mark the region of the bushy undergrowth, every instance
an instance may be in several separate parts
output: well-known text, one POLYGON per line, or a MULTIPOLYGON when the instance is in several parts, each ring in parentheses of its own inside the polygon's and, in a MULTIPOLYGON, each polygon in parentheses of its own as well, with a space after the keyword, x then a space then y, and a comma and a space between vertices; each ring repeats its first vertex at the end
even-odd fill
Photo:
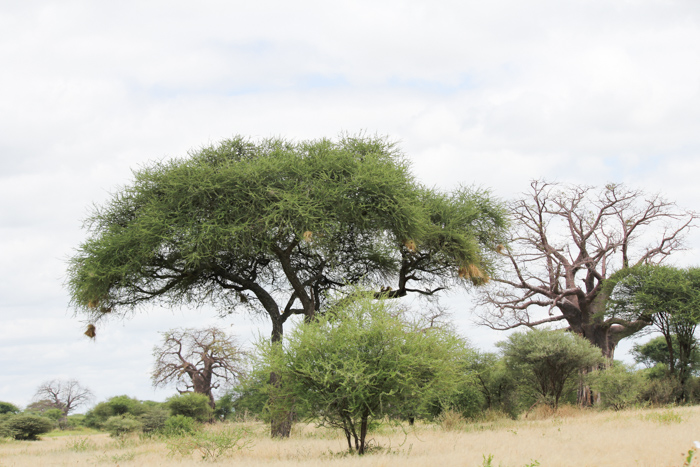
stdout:
POLYGON ((202 429, 180 436, 171 437, 166 442, 170 456, 190 456, 193 452, 198 452, 203 460, 208 461, 215 461, 231 455, 244 449, 252 448, 253 442, 250 436, 251 434, 246 428, 229 425, 221 427, 210 427, 206 429, 202 429))
POLYGON ((6 433, 4 434, 17 440, 34 440, 38 439, 38 435, 46 433, 52 430, 54 426, 54 422, 50 419, 41 416, 30 414, 21 414, 17 415, 13 415, 5 419, 2 430, 6 433))
POLYGON ((102 427, 113 437, 116 437, 142 430, 143 425, 139 420, 128 414, 109 417, 102 427))

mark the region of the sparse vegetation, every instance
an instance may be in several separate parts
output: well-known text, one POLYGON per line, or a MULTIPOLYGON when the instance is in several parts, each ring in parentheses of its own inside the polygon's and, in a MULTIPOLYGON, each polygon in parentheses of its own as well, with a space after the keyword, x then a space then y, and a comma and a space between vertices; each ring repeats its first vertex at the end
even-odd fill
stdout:
POLYGON ((417 420, 413 426, 381 420, 370 431, 371 447, 365 456, 348 455, 342 430, 299 423, 294 426, 289 440, 271 439, 264 422, 228 422, 200 426, 195 433, 167 437, 153 436, 141 438, 133 436, 111 438, 105 434, 65 436, 37 441, 8 441, 0 444, 1 464, 20 467, 40 465, 91 466, 105 464, 152 466, 163 465, 164 461, 181 466, 196 466, 224 460, 238 466, 266 465, 272 467, 293 465, 298 467, 319 465, 351 467, 361 467, 381 464, 414 467, 429 465, 485 465, 509 467, 564 465, 574 467, 605 464, 616 465, 658 465, 681 466, 697 462, 694 427, 700 426, 700 407, 684 407, 611 411, 587 410, 565 405, 556 412, 540 410, 534 418, 514 420, 505 415, 478 422, 461 419, 454 413, 458 423, 449 426, 417 420))

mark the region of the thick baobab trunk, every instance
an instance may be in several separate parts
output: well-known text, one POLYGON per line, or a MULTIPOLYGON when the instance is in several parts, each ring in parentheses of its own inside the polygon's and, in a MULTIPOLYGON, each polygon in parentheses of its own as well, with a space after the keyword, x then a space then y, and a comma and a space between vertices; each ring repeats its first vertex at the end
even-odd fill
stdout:
MULTIPOLYGON (((605 361, 602 366, 607 369, 611 364, 613 360, 616 343, 610 331, 610 326, 602 323, 593 323, 588 325, 582 326, 582 336, 586 338, 591 344, 600 349, 605 361)), ((600 403, 600 394, 592 391, 585 381, 587 374, 602 367, 595 367, 582 369, 580 373, 579 384, 577 395, 577 403, 583 407, 591 407, 600 403)))

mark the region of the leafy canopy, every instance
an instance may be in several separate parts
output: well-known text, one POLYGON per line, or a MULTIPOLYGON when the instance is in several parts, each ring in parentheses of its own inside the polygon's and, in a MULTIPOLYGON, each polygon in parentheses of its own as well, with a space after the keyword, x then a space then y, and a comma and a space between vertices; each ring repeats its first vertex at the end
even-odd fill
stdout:
MULTIPOLYGON (((242 306, 267 313, 273 323, 273 340, 281 339, 283 323, 293 314, 312 316, 321 309, 330 291, 363 282, 397 297, 413 292, 430 295, 452 284, 482 283, 489 279, 493 248, 500 243, 505 223, 504 208, 485 191, 462 188, 447 194, 423 187, 414 180, 407 163, 396 147, 382 138, 344 136, 335 141, 326 139, 296 142, 274 139, 253 142, 240 136, 190 153, 190 157, 154 163, 134 172, 134 182, 118 190, 104 206, 95 206, 85 224, 90 235, 69 261, 68 282, 73 306, 95 321, 109 315, 122 315, 147 302, 171 305, 212 303, 224 314, 242 306)), ((86 334, 94 336, 94 326, 86 334)))
POLYGON ((295 328, 282 347, 271 344, 263 345, 262 349, 265 365, 262 372, 272 370, 281 377, 283 384, 278 388, 272 388, 276 400, 293 401, 298 411, 323 424, 343 429, 350 449, 363 453, 369 421, 389 415, 419 414, 436 400, 448 399, 458 391, 467 376, 464 363, 468 353, 465 342, 447 329, 439 327, 427 327, 425 322, 409 321, 393 303, 385 299, 375 300, 372 294, 356 293, 351 300, 342 300, 325 315, 316 321, 295 328))
POLYGON ((568 382, 580 369, 594 367, 603 361, 600 351, 585 339, 573 333, 562 331, 553 331, 532 329, 524 333, 515 333, 509 336, 507 340, 496 344, 501 348, 507 365, 510 371, 520 379, 525 387, 537 394, 542 400, 556 408, 568 382))

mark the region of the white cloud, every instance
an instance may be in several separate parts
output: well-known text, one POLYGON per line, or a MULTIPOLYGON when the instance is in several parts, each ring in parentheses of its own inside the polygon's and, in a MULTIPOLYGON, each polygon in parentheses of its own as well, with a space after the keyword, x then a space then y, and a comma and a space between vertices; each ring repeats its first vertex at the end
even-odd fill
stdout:
MULTIPOLYGON (((686 208, 700 206, 696 182, 700 144, 700 7, 691 2, 521 1, 468 2, 444 1, 276 2, 199 2, 129 1, 110 4, 104 2, 29 0, 0 6, 0 256, 0 309, 4 323, 0 335, 0 354, 11 375, 0 384, 0 399, 25 404, 37 383, 56 376, 77 377, 104 397, 120 393, 156 398, 148 383, 149 354, 159 332, 174 326, 208 320, 214 313, 164 315, 159 312, 100 329, 96 343, 85 341, 81 323, 68 312, 68 295, 62 285, 66 258, 85 236, 79 225, 91 202, 104 203, 111 191, 130 181, 130 171, 151 160, 185 155, 188 150, 238 133, 258 137, 314 138, 364 130, 399 140, 420 181, 449 189, 461 183, 493 188, 495 195, 507 198, 526 190, 530 179, 543 177, 575 183, 599 184, 612 181, 663 193, 686 208)), ((448 300, 463 323, 470 302, 461 294, 448 300)), ((265 320, 253 323, 235 317, 226 323, 242 323, 248 336, 257 325, 265 335, 270 331, 265 320)), ((478 332, 474 340, 485 345, 502 336, 478 332)), ((680 264, 698 264, 696 247, 679 260, 680 264)))

